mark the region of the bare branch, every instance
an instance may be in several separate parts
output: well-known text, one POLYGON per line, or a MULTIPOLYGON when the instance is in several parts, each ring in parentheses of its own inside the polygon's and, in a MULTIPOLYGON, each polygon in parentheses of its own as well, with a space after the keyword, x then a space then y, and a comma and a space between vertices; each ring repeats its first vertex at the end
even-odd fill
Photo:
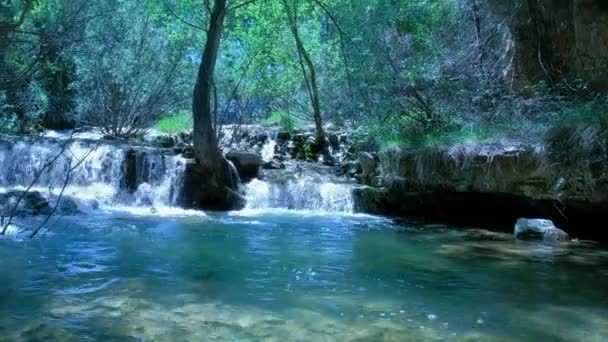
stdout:
POLYGON ((47 215, 44 221, 31 233, 30 238, 34 238, 47 223, 50 219, 55 213, 61 201, 62 201, 65 190, 71 179, 71 175, 73 171, 79 167, 90 155, 97 147, 93 147, 86 153, 84 157, 77 162, 74 166, 71 166, 73 159, 69 157, 69 163, 68 163, 71 167, 69 168, 64 182, 61 190, 51 212, 47 215))
POLYGON ((207 29, 203 27, 190 22, 184 19, 176 13, 167 5, 168 6, 164 6, 166 11, 172 16, 184 24, 191 27, 202 31, 207 32, 207 29))
POLYGON ((259 0, 248 0, 241 3, 235 5, 228 8, 228 11, 233 11, 240 8, 247 6, 254 3, 258 1, 259 0))
POLYGON ((61 149, 58 154, 57 154, 44 164, 38 172, 31 183, 28 186, 20 195, 12 210, 8 220, 4 226, 2 231, 0 235, 5 235, 5 234, 13 219, 16 214, 18 207, 25 197, 38 181, 44 172, 58 160, 64 153, 67 147, 72 141, 72 135, 62 146, 61 149))

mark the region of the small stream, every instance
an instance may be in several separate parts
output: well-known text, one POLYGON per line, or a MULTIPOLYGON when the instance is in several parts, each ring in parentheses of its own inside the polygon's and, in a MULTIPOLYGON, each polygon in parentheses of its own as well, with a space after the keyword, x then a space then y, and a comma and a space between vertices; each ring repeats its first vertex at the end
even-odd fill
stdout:
MULTIPOLYGON (((181 210, 174 205, 179 192, 183 159, 171 155, 117 144, 99 146, 74 174, 74 181, 66 193, 76 198, 83 207, 94 199, 100 206, 73 216, 54 215, 40 238, 28 239, 27 231, 36 228, 43 217, 18 218, 17 225, 27 233, 11 229, 8 236, 0 238, 0 341, 470 341, 608 341, 608 250, 585 242, 551 245, 513 240, 512 236, 478 230, 453 229, 445 225, 426 226, 352 213, 351 190, 355 185, 334 176, 322 166, 303 169, 296 163, 287 163, 286 170, 270 170, 243 188, 249 203, 245 210, 220 214, 181 210)), ((0 140, 0 186, 6 189, 24 188, 33 171, 60 147, 58 140, 42 137, 26 141, 0 140)), ((66 160, 40 178, 39 191, 58 191, 50 186, 62 178, 69 164, 66 160)), ((69 149, 75 157, 85 154, 95 142, 84 139, 73 142, 69 149)))

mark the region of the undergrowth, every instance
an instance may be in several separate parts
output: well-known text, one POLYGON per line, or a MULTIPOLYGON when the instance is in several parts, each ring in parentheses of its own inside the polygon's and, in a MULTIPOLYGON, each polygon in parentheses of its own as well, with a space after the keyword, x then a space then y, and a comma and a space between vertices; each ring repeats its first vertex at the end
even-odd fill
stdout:
POLYGON ((192 129, 192 114, 187 111, 181 111, 173 115, 165 117, 161 119, 156 123, 154 127, 158 130, 164 133, 177 133, 192 129))
POLYGON ((526 112, 508 112, 500 111, 475 115, 459 113, 449 115, 448 119, 440 127, 428 128, 419 126, 402 116, 396 118, 366 122, 353 131, 353 139, 356 143, 356 148, 360 150, 371 150, 384 149, 394 146, 409 148, 420 148, 462 144, 494 143, 503 140, 514 140, 533 143, 544 141, 546 133, 555 128, 570 128, 574 134, 581 134, 585 132, 594 132, 593 136, 586 133, 588 137, 580 137, 594 145, 596 139, 608 139, 608 96, 599 96, 587 101, 555 101, 545 104, 532 103, 526 112))
POLYGON ((293 132, 300 124, 298 118, 288 111, 280 110, 276 110, 272 112, 267 118, 262 121, 262 124, 267 126, 276 125, 280 125, 283 131, 288 132, 293 132))

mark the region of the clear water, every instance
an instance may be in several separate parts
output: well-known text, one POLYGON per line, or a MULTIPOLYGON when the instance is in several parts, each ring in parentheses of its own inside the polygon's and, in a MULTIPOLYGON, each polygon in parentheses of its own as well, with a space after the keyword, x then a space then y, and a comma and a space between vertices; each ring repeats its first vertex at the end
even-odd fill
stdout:
POLYGON ((474 231, 456 231, 440 227, 420 227, 364 216, 274 210, 203 216, 170 217, 105 215, 54 219, 50 232, 40 239, 30 240, 16 236, 0 239, 0 340, 13 341, 263 341, 418 341, 422 340, 543 341, 604 341, 608 339, 608 253, 600 248, 582 245, 556 246, 517 242, 505 236, 474 231))

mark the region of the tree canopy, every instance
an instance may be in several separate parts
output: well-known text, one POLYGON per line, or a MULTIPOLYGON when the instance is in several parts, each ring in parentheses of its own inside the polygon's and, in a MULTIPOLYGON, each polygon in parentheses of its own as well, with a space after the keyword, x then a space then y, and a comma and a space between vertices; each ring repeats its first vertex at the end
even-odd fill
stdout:
MULTIPOLYGON (((407 139, 427 139, 440 133, 467 134, 481 127, 509 126, 510 121, 538 120, 540 112, 549 113, 542 120, 561 115, 564 102, 591 98, 584 84, 571 77, 566 88, 557 80, 520 86, 513 82, 515 72, 513 41, 507 23, 510 17, 492 12, 487 1, 475 0, 252 0, 228 0, 211 88, 211 106, 213 125, 217 127, 227 123, 279 123, 288 128, 315 123, 321 140, 323 123, 353 126, 363 144, 377 145, 407 139)), ((214 0, 111 0, 102 2, 89 0, 5 0, 0 3, 0 90, 1 130, 12 132, 31 132, 45 128, 70 128, 79 125, 100 126, 108 134, 125 138, 132 137, 164 118, 188 123, 182 117, 191 117, 192 91, 208 34, 214 0)))

